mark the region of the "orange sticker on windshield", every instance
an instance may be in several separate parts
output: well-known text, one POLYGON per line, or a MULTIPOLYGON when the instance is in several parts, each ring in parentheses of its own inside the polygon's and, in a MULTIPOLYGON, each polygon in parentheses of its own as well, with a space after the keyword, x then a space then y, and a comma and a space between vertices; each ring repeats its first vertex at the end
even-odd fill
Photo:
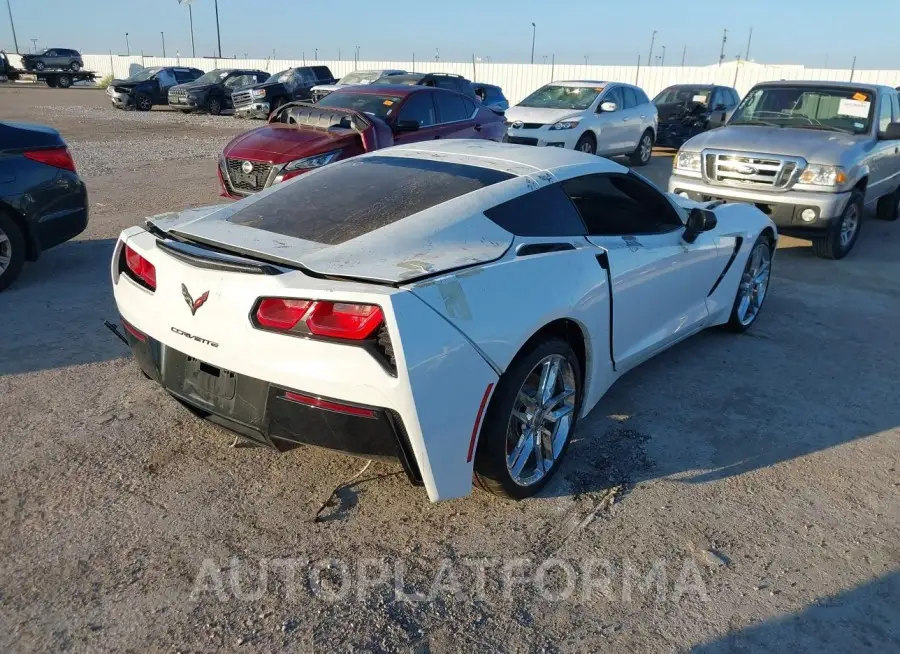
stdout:
POLYGON ((386 106, 391 106, 393 105, 393 101, 389 100, 384 100, 383 103, 386 106))
POLYGON ((857 92, 852 96, 853 100, 860 101, 864 101, 868 99, 868 95, 864 93, 858 92, 857 92))
POLYGON ((603 91, 605 87, 595 87, 594 90, 598 92, 602 92, 603 91))

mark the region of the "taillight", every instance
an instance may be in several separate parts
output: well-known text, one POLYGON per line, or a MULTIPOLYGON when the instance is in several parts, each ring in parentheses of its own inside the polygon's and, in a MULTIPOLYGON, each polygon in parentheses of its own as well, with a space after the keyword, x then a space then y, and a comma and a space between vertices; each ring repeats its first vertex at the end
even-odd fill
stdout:
POLYGON ((27 151, 22 154, 27 158, 56 168, 68 170, 72 172, 76 172, 74 160, 66 147, 53 148, 27 151))
POLYGON ((156 275, 155 266, 152 264, 130 247, 126 245, 123 250, 123 254, 127 268, 132 274, 132 278, 151 290, 155 291, 156 287, 156 275))
POLYGON ((282 397, 286 400, 315 408, 366 418, 376 418, 375 410, 366 408, 342 403, 304 394, 294 392, 286 391, 282 397))
POLYGON ((310 335, 338 339, 359 341, 369 338, 383 324, 384 315, 380 307, 376 305, 280 298, 263 298, 258 302, 254 320, 258 326, 268 329, 302 335, 310 335))

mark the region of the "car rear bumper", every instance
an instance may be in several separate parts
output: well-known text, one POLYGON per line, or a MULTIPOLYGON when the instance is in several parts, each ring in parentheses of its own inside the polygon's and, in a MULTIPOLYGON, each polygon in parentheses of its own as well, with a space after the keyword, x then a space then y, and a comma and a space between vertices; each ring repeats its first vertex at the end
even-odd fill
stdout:
POLYGON ((316 446, 370 459, 400 460, 411 483, 421 485, 422 481, 401 417, 390 409, 345 402, 279 386, 260 379, 224 370, 201 361, 157 341, 123 320, 123 328, 135 359, 142 371, 198 416, 259 443, 283 452, 304 445, 316 446))
POLYGON ((728 202, 741 202, 755 205, 768 215, 777 226, 788 232, 820 231, 828 228, 842 214, 851 193, 822 193, 801 191, 765 192, 705 184, 702 179, 692 178, 674 174, 670 178, 668 188, 669 192, 684 195, 696 201, 722 200, 728 202), (806 208, 815 211, 814 220, 805 220, 800 216, 806 208))
POLYGON ((234 110, 234 116, 238 118, 267 118, 270 112, 270 103, 266 102, 255 102, 241 106, 236 106, 234 110))

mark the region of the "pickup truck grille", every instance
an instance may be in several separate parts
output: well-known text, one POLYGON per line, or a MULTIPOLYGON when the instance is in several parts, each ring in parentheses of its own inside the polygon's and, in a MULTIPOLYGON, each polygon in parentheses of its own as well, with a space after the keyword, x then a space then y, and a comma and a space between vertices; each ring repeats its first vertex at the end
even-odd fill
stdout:
POLYGON ((237 92, 232 95, 232 101, 235 108, 246 105, 250 104, 252 101, 251 93, 248 89, 247 91, 241 91, 237 92))
POLYGON ((805 161, 799 159, 751 154, 711 152, 705 151, 703 155, 703 176, 709 184, 737 186, 756 188, 756 187, 786 190, 795 182, 796 173, 805 167, 805 161))
POLYGON ((244 194, 260 191, 264 188, 271 170, 271 164, 265 162, 253 161, 253 170, 249 175, 243 173, 242 169, 243 159, 238 159, 228 158, 226 162, 229 184, 232 189, 244 194))

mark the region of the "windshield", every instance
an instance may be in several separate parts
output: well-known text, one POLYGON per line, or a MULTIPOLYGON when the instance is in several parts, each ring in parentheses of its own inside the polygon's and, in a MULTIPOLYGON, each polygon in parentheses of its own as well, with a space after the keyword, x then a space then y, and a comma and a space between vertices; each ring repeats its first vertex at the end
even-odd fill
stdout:
POLYGON ((707 106, 713 89, 709 87, 692 87, 676 86, 667 88, 654 98, 654 104, 672 104, 687 105, 690 103, 697 103, 707 106))
POLYGON ((401 102, 402 98, 397 96, 368 93, 357 93, 340 91, 329 94, 316 103, 316 107, 333 107, 350 109, 371 115, 381 119, 387 119, 393 116, 401 102))
POLYGON ((194 82, 201 84, 212 84, 220 82, 223 79, 232 71, 228 69, 216 69, 205 74, 196 80, 194 82))
POLYGON ((603 90, 603 86, 591 87, 548 85, 537 90, 522 101, 518 106, 523 107, 583 110, 589 107, 603 90))
POLYGON ((838 131, 860 135, 870 130, 873 95, 872 91, 840 88, 788 87, 773 87, 759 87, 752 89, 739 106, 728 125, 743 124, 838 131))
POLYGON ((158 68, 146 68, 142 70, 135 73, 126 79, 128 81, 137 82, 149 80, 154 75, 162 69, 158 68))
POLYGON ((381 71, 356 71, 341 78, 339 82, 340 85, 357 85, 370 83, 381 77, 381 71))
POLYGON ((290 80, 295 73, 296 69, 294 68, 290 68, 274 74, 269 78, 270 81, 274 80, 279 83, 284 83, 290 80))

